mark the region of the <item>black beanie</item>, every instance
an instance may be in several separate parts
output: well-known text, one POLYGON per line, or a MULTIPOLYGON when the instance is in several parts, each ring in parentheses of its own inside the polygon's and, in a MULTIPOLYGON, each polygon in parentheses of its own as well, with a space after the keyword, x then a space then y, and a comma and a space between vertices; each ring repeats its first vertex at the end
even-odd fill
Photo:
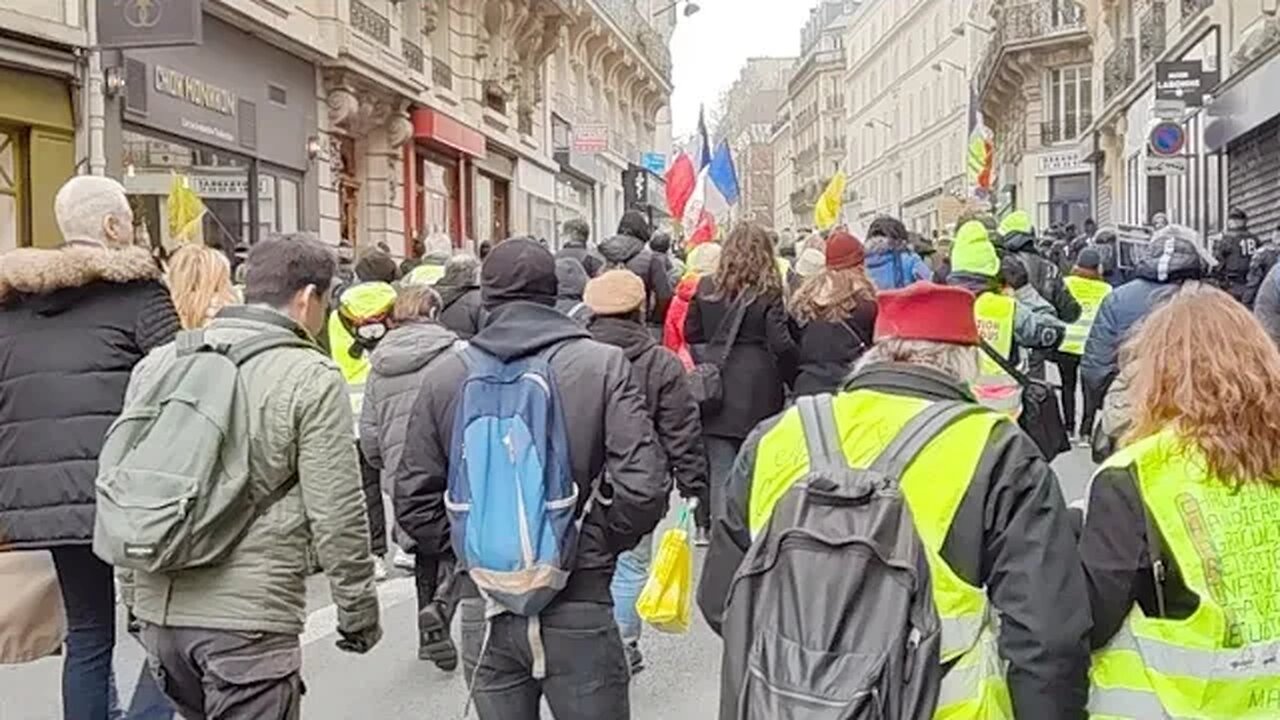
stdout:
POLYGON ((537 241, 527 238, 513 238, 497 244, 488 255, 481 268, 481 292, 484 305, 490 308, 514 301, 529 301, 551 306, 555 304, 558 286, 554 256, 537 241))

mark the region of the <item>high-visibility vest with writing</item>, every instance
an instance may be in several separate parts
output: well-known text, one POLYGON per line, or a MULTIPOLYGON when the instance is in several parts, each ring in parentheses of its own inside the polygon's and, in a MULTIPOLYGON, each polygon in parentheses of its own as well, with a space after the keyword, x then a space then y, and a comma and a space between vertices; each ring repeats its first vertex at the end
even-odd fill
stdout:
MULTIPOLYGON (((1013 720, 1012 706, 1005 675, 1005 664, 998 654, 996 620, 982 588, 965 582, 941 557, 941 549, 996 424, 1007 420, 997 413, 980 413, 961 419, 936 436, 906 469, 900 485, 928 557, 933 595, 942 624, 941 661, 952 666, 942 682, 936 720, 1013 720)), ((854 468, 867 468, 910 421, 929 404, 927 400, 869 390, 860 390, 836 396, 834 403, 844 456, 854 468)), ((799 413, 793 407, 759 440, 748 508, 748 526, 754 538, 764 529, 778 501, 810 469, 807 448, 799 413)))
POLYGON ((1210 475, 1202 452, 1170 430, 1130 445, 1108 461, 1104 468, 1134 467, 1141 498, 1162 541, 1161 557, 1175 563, 1184 584, 1200 598, 1198 608, 1186 619, 1148 617, 1136 604, 1116 637, 1094 655, 1091 672, 1090 710, 1093 718, 1194 718, 1207 720, 1249 718, 1280 718, 1280 487, 1262 481, 1250 482, 1237 488, 1210 475))
MULTIPOLYGON (((1016 302, 1013 298, 997 293, 987 292, 978 296, 974 305, 975 318, 981 338, 1003 357, 1013 362, 1014 333, 1016 310, 1016 302)), ((1016 416, 1021 408, 1021 390, 1015 379, 1002 369, 998 363, 983 352, 980 356, 979 377, 973 387, 974 394, 983 405, 997 411, 1016 416)))
POLYGON ((1062 352, 1075 355, 1083 355, 1087 339, 1102 302, 1113 290, 1107 282, 1078 276, 1067 276, 1063 279, 1071 294, 1081 306, 1081 314, 1077 321, 1067 328, 1064 339, 1060 346, 1062 352))

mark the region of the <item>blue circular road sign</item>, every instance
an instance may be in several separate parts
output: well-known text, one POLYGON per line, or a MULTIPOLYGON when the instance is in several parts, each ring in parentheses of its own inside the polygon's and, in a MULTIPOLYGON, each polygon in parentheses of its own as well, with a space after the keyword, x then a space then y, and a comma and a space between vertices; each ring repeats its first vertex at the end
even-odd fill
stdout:
POLYGON ((1151 131, 1149 140, 1151 148, 1154 154, 1162 156, 1176 156, 1182 153, 1186 144, 1186 134, 1183 126, 1175 122, 1163 122, 1156 125, 1151 131))

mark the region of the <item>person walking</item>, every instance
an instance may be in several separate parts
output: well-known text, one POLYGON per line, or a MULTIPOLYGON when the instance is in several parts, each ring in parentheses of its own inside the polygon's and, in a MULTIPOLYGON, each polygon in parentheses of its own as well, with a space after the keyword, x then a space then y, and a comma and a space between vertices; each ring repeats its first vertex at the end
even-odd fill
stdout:
POLYGON ((677 354, 686 370, 692 370, 694 363, 691 351, 684 335, 684 329, 690 303, 702 277, 714 274, 718 268, 722 251, 721 246, 717 243, 708 242, 700 244, 689 251, 687 271, 676 287, 676 293, 664 322, 663 345, 677 354))
MULTIPOLYGON (((0 456, 0 551, 48 550, 52 556, 68 625, 62 672, 62 716, 68 720, 105 720, 116 715, 112 660, 116 637, 116 604, 111 567, 92 554, 97 461, 107 429, 121 410, 131 370, 147 353, 172 339, 181 326, 160 270, 148 251, 133 244, 133 215, 123 187, 113 179, 79 175, 67 181, 55 196, 54 213, 64 244, 55 249, 21 248, 0 254, 0 416, 5 450, 0 456)), ((149 675, 143 675, 134 694, 130 718, 150 712, 172 715, 149 675)))
MULTIPOLYGON (((1024 211, 1015 211, 1006 216, 999 226, 999 251, 1017 258, 1026 269, 1029 283, 1041 297, 1051 305, 1058 319, 1067 324, 1076 322, 1081 314, 1080 305, 1067 289, 1060 266, 1041 253, 1029 214, 1024 211)), ((1045 376, 1045 364, 1050 352, 1042 349, 1032 349, 1028 356, 1028 376, 1042 380, 1045 376)))
MULTIPOLYGON (((272 408, 271 412, 249 412, 245 437, 223 441, 247 442, 251 483, 265 500, 239 541, 220 562, 155 574, 136 569, 122 575, 122 593, 132 614, 142 623, 140 636, 167 695, 184 718, 218 720, 298 719, 302 695, 300 635, 307 619, 308 550, 312 547, 328 578, 337 610, 339 649, 363 654, 381 638, 373 562, 357 457, 350 438, 353 421, 342 374, 312 341, 325 327, 328 289, 337 270, 334 254, 318 242, 303 235, 266 239, 253 247, 247 261, 245 305, 224 308, 196 341, 230 346, 272 338, 294 344, 267 350, 241 365, 239 391, 251 408, 272 408)), ((149 396, 154 385, 183 370, 177 342, 159 347, 139 364, 128 387, 131 400, 149 396)), ((175 457, 187 449, 174 447, 175 457)))
POLYGON ((1094 653, 1089 708, 1095 717, 1136 718, 1196 717, 1211 720, 1276 716, 1280 711, 1280 670, 1271 659, 1280 636, 1280 610, 1273 591, 1280 581, 1273 540, 1280 521, 1280 434, 1274 420, 1280 413, 1280 353, 1248 311, 1223 291, 1200 284, 1187 284, 1146 318, 1126 344, 1126 359, 1134 374, 1127 391, 1132 419, 1126 446, 1104 463, 1091 482, 1079 546, 1089 589, 1094 653))
POLYGON ((1214 249, 1216 264, 1214 277, 1221 287, 1239 301, 1247 303, 1249 271, 1253 256, 1262 244, 1249 228, 1248 214, 1242 209, 1237 207, 1230 210, 1225 231, 1214 249))
POLYGON ((649 222, 639 210, 628 210, 620 220, 618 234, 600 243, 598 250, 605 260, 605 269, 624 267, 641 277, 646 287, 646 315, 650 327, 661 328, 674 293, 668 271, 670 266, 648 247, 652 234, 649 222))
POLYGON ((590 277, 580 262, 571 258, 564 257, 556 259, 556 271, 558 287, 557 294, 556 309, 570 317, 585 324, 589 317, 589 309, 583 300, 585 289, 590 277))
POLYGON ((866 261, 868 276, 878 290, 898 289, 922 280, 928 280, 933 276, 930 268, 912 247, 909 232, 900 220, 887 216, 880 216, 875 219, 867 230, 866 261))
MULTIPOLYGON (((459 346, 459 337, 439 322, 443 302, 441 296, 429 286, 412 285, 399 288, 392 318, 392 328, 369 357, 371 366, 360 422, 360 447, 370 465, 379 470, 384 491, 390 492, 394 485, 394 472, 399 466, 409 428, 409 416, 428 367, 439 358, 459 346)), ((418 658, 432 662, 445 671, 455 670, 458 661, 457 650, 449 633, 456 601, 451 592, 454 558, 450 552, 417 556, 413 565, 417 598, 419 640, 418 658)), ((417 549, 408 535, 397 525, 396 533, 400 546, 417 555, 417 549)))
POLYGON ((698 362, 719 365, 724 393, 720 407, 702 417, 710 470, 711 518, 724 514, 724 493, 729 474, 743 440, 758 422, 783 410, 787 387, 794 379, 797 347, 789 328, 781 286, 768 237, 763 228, 753 223, 740 223, 728 234, 717 272, 701 279, 690 303, 684 334, 698 362))
MULTIPOLYGON (((703 535, 709 528, 709 514, 699 509, 709 507, 706 457, 698 408, 689 391, 683 367, 676 356, 653 339, 643 321, 644 286, 640 278, 629 270, 608 270, 587 284, 585 300, 593 316, 588 328, 595 340, 621 349, 630 364, 633 383, 643 391, 647 413, 654 426, 664 462, 662 469, 674 479, 677 492, 687 501, 697 500, 698 532, 703 535)), ((653 536, 646 536, 636 548, 620 555, 612 582, 614 613, 626 650, 632 675, 644 668, 643 656, 638 646, 643 624, 636 610, 636 603, 648 577, 653 549, 653 536)))
MULTIPOLYGON (((443 553, 452 544, 463 573, 458 577, 464 671, 481 720, 537 720, 542 696, 559 720, 624 720, 630 717, 628 661, 612 610, 610 587, 618 554, 636 547, 665 514, 670 485, 641 389, 636 386, 622 350, 592 340, 587 330, 554 309, 556 286, 554 257, 535 241, 519 238, 496 244, 482 268, 481 289, 489 319, 464 353, 448 354, 427 368, 412 412, 394 493, 397 520, 418 546, 419 556, 443 553), (508 450, 482 429, 490 420, 460 409, 460 402, 491 386, 476 370, 534 372, 549 401, 551 423, 534 438, 531 429, 525 439, 551 449, 552 465, 531 469, 543 483, 529 492, 569 491, 545 475, 550 471, 571 482, 576 502, 556 504, 566 514, 554 516, 577 530, 576 554, 562 586, 536 614, 522 614, 501 602, 487 608, 477 589, 480 582, 491 588, 489 567, 468 567, 461 537, 493 538, 489 548, 506 548, 515 520, 490 501, 512 506, 506 488, 487 484, 488 478, 512 471, 508 450), (485 523, 477 501, 509 521, 485 523), (472 473, 472 463, 492 462, 488 473, 472 473), (467 437, 467 456, 449 450, 467 437)), ((530 428, 522 417, 505 420, 530 428)))
MULTIPOLYGON (((479 277, 480 260, 470 253, 460 253, 453 256, 444 264, 443 275, 433 286, 441 298, 440 323, 465 341, 478 332, 483 320, 483 311, 480 298, 479 277)), ((405 284, 417 284, 411 278, 407 278, 405 284)))
POLYGON ((1263 281, 1280 260, 1280 226, 1277 226, 1270 236, 1260 244, 1250 260, 1247 283, 1241 300, 1250 308, 1254 307, 1263 281))
POLYGON ((204 327, 224 307, 238 303, 239 299, 232 285, 230 263, 223 253, 203 245, 188 244, 181 247, 170 257, 165 278, 183 330, 204 327))
MULTIPOLYGON (((1084 577, 1058 480, 1032 441, 1006 415, 976 407, 968 388, 979 376, 978 331, 971 292, 922 282, 904 290, 881 292, 874 341, 842 395, 828 397, 839 444, 831 450, 854 468, 896 467, 898 484, 928 559, 932 596, 942 622, 938 674, 942 676, 936 718, 1084 719, 1090 619, 1084 577), (880 457, 908 427, 919 430, 914 457, 880 457), (952 423, 923 429, 912 423, 941 410, 959 410, 952 423)), ((813 464, 799 412, 793 408, 753 430, 730 477, 728 512, 716 520, 697 598, 708 624, 724 638, 719 718, 756 717, 738 703, 749 672, 771 672, 773 668, 742 664, 750 646, 771 653, 780 628, 753 626, 747 611, 755 600, 736 588, 741 564, 772 523, 785 521, 774 512, 795 507, 806 488, 797 484, 813 464)), ((771 595, 775 605, 760 610, 787 619, 789 637, 806 637, 844 619, 822 615, 837 600, 805 602, 810 592, 800 587, 771 595)), ((782 572, 806 577, 795 555, 778 556, 782 572)), ((760 688, 784 703, 786 693, 760 688)))
POLYGON ((826 266, 823 271, 807 279, 796 292, 790 304, 792 331, 798 342, 798 373, 794 388, 795 395, 812 395, 839 391, 856 361, 871 345, 877 312, 876 289, 866 275, 864 247, 856 238, 843 230, 830 235, 826 248, 826 266))
MULTIPOLYGON (((1093 248, 1086 248, 1080 252, 1071 274, 1065 278, 1066 286, 1083 310, 1079 319, 1067 328, 1063 342, 1051 356, 1058 368, 1062 386, 1062 407, 1068 435, 1076 435, 1076 399, 1079 376, 1079 366, 1092 325, 1102 303, 1112 290, 1110 285, 1103 281, 1100 272, 1101 258, 1093 248)), ((1078 428, 1078 436, 1083 439, 1089 437, 1094 423, 1094 418, 1102 399, 1085 386, 1083 398, 1083 411, 1078 428)))
POLYGON ((586 220, 579 218, 571 218, 562 225, 562 246, 555 256, 557 260, 566 259, 572 259, 578 261, 582 266, 589 278, 599 274, 605 263, 604 258, 588 245, 591 233, 589 225, 586 220))
POLYGON ((1280 264, 1271 269, 1260 284, 1253 308, 1253 313, 1264 329, 1277 345, 1280 346, 1280 264))

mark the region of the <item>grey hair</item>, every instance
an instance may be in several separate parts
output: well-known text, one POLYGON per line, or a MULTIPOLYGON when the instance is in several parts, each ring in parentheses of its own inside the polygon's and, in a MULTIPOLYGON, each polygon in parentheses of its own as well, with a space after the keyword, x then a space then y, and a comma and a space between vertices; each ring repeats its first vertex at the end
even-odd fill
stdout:
POLYGON ((890 338, 878 342, 865 353, 857 364, 857 370, 879 363, 903 363, 931 368, 965 384, 973 383, 979 376, 979 349, 971 346, 922 340, 890 338))
POLYGON ((108 241, 105 232, 105 220, 112 216, 125 227, 132 225, 132 213, 124 187, 114 179, 100 176, 83 175, 70 178, 57 193, 54 203, 55 218, 65 242, 91 242, 105 245, 108 241))
POLYGON ((460 253, 449 258, 444 267, 444 274, 438 284, 446 286, 465 286, 477 284, 479 279, 480 261, 476 256, 469 253, 460 253))

